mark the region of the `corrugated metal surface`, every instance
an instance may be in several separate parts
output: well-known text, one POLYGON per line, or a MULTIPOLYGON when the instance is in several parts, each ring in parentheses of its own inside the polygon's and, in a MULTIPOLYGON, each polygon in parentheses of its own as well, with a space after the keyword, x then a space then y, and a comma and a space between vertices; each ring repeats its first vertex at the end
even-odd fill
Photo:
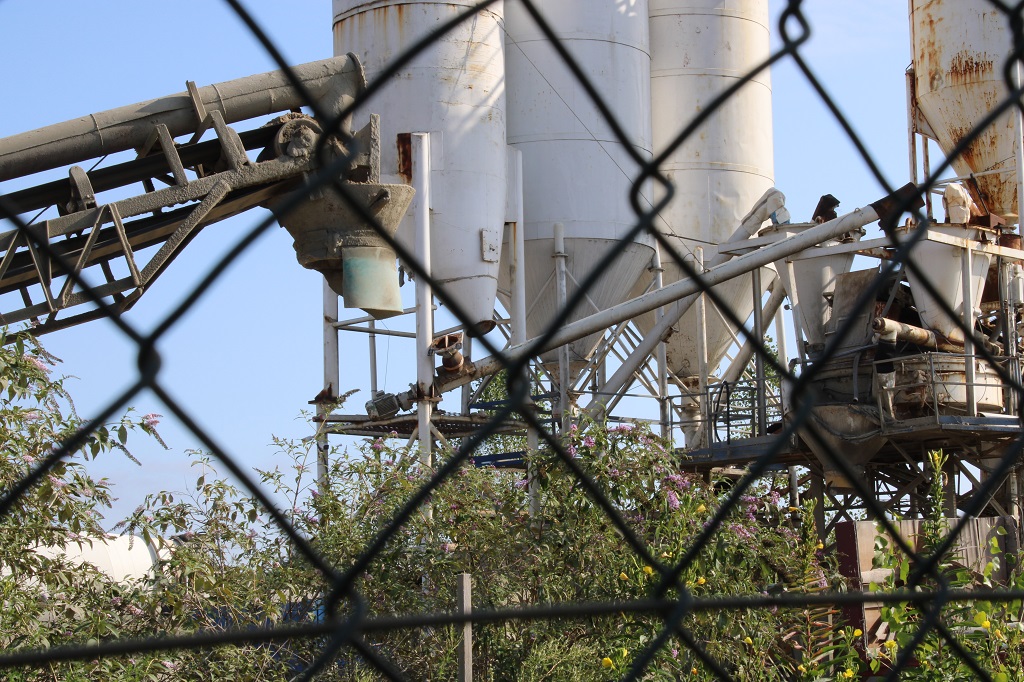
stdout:
MULTIPOLYGON (((431 132, 431 168, 432 273, 436 283, 467 312, 473 321, 490 323, 497 285, 498 259, 504 216, 506 173, 505 146, 505 77, 502 3, 498 2, 433 43, 393 78, 392 82, 359 111, 363 117, 372 112, 382 114, 382 182, 405 182, 398 133, 431 132)), ((421 37, 474 4, 463 0, 442 2, 386 0, 369 1, 335 0, 333 5, 335 54, 355 53, 363 62, 369 81, 421 37)), ((406 220, 397 237, 413 251, 412 221, 406 220)))
MULTIPOLYGON (((629 203, 629 190, 639 168, 548 40, 520 5, 510 3, 506 10, 506 54, 508 98, 508 142, 522 151, 526 253, 527 327, 530 337, 539 335, 557 312, 553 260, 553 224, 564 224, 569 297, 611 248, 620 252, 620 258, 606 270, 572 320, 622 302, 654 254, 649 236, 627 244, 617 243, 635 223, 636 216, 629 203)), ((644 158, 651 157, 648 24, 646 0, 624 3, 619 0, 564 0, 539 6, 567 50, 576 58, 630 138, 630 145, 644 158)), ((601 336, 594 334, 570 345, 572 359, 589 358, 601 336)))

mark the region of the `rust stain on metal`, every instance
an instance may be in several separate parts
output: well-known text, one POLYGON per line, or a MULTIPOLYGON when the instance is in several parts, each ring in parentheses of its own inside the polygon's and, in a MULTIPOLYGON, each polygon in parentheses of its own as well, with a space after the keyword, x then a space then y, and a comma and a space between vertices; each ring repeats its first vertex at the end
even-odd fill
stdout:
POLYGON ((411 133, 398 133, 397 138, 398 164, 398 172, 404 178, 407 183, 411 183, 412 167, 411 133))
POLYGON ((962 51, 953 56, 947 75, 950 83, 962 84, 973 83, 991 79, 994 68, 994 62, 983 54, 979 54, 968 51, 962 51))

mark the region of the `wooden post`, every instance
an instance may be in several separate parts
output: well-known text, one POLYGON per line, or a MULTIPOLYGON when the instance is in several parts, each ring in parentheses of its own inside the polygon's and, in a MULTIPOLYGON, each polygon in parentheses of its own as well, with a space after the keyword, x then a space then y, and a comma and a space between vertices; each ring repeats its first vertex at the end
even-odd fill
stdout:
MULTIPOLYGON (((472 682, 473 676, 472 641, 472 622, 466 621, 462 629, 462 640, 458 649, 458 682, 472 682)), ((471 573, 460 573, 457 580, 457 609, 460 614, 468 615, 472 613, 472 590, 471 573)))

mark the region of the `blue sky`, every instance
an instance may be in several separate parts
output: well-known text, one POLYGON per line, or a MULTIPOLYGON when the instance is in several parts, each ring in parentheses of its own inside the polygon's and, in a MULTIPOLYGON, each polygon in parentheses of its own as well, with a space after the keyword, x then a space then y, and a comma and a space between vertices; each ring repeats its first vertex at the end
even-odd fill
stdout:
MULTIPOLYGON (((0 0, 0 58, 5 63, 4 106, 0 108, 0 137, 183 90, 186 79, 204 85, 274 69, 273 63, 226 4, 212 0, 177 0, 173 3, 113 0, 93 4, 70 0, 0 0)), ((298 414, 321 386, 320 278, 296 265, 288 234, 275 226, 239 260, 159 346, 164 359, 161 381, 219 443, 242 462, 267 467, 272 461, 271 435, 303 437, 309 430, 298 414)), ((830 0, 804 2, 815 33, 802 53, 895 185, 907 182, 904 71, 909 62, 906 4, 880 0, 840 3, 830 0)), ((832 193, 842 201, 841 212, 875 200, 882 194, 832 118, 788 59, 772 71, 776 185, 787 195, 794 220, 808 219, 820 194, 832 193)), ((84 416, 95 413, 135 377, 135 350, 109 322, 99 321, 44 337, 45 347, 65 361, 59 371, 78 378, 68 383, 84 416)), ((141 330, 152 329, 241 234, 265 214, 254 213, 206 229, 126 317, 141 330)), ((185 488, 192 479, 183 451, 199 443, 170 418, 161 428, 173 451, 136 439, 133 451, 145 464, 139 469, 114 456, 94 469, 112 478, 122 499, 119 510, 131 510, 146 490, 185 488)), ((330 0, 293 0, 287 3, 252 0, 250 9, 292 63, 315 61, 332 55, 330 0)), ((352 406, 358 412, 366 399, 365 338, 341 337, 348 350, 342 389, 364 387, 352 406)), ((386 369, 388 390, 402 390, 414 377, 401 342, 395 339, 386 369)), ((147 393, 132 401, 140 413, 168 411, 147 393)), ((773 30, 784 2, 770 2, 773 30)), ((5 183, 0 191, 15 189, 15 183, 5 183)))

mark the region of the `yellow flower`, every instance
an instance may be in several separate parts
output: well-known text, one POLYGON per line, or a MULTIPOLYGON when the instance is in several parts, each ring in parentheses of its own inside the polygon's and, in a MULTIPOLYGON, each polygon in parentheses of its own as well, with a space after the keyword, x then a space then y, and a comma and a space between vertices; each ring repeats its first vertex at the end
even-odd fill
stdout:
POLYGON ((706 579, 702 576, 699 576, 696 581, 698 585, 703 585, 706 583, 706 579))
POLYGON ((753 643, 752 639, 748 636, 746 637, 745 637, 743 641, 748 645, 753 645, 753 643))
POLYGON ((896 648, 898 643, 894 640, 889 640, 884 643, 885 647, 891 650, 896 648))
POLYGON ((819 541, 816 546, 816 549, 820 550, 824 548, 824 547, 823 543, 819 541))
POLYGON ((696 508, 696 513, 702 513, 706 511, 707 510, 706 506, 702 503, 696 508))
POLYGON ((854 673, 855 674, 853 670, 848 668, 842 674, 843 677, 848 679, 854 677, 854 673))
POLYGON ((804 673, 806 672, 806 669, 804 665, 800 664, 801 665, 798 665, 797 669, 799 672, 804 673))
POLYGON ((647 565, 643 567, 643 571, 645 575, 650 576, 654 575, 654 570, 651 566, 647 565))
POLYGON ((788 509, 789 512, 796 512, 800 511, 800 508, 798 507, 793 506, 789 506, 788 509))
POLYGON ((629 580, 629 576, 624 572, 620 572, 619 576, 620 580, 627 581, 629 580))
POLYGON ((603 668, 609 669, 614 667, 614 664, 611 658, 605 657, 601 660, 601 664, 603 668))
POLYGON ((698 670, 696 667, 692 667, 691 669, 691 673, 692 675, 696 675, 698 674, 698 670))
POLYGON ((853 636, 856 637, 861 637, 863 633, 861 629, 858 628, 853 631, 853 636))
POLYGON ((662 552, 660 556, 660 558, 670 558, 673 556, 672 553, 666 552, 662 552))
POLYGON ((987 630, 991 628, 991 622, 988 620, 986 620, 982 623, 982 627, 987 630))

